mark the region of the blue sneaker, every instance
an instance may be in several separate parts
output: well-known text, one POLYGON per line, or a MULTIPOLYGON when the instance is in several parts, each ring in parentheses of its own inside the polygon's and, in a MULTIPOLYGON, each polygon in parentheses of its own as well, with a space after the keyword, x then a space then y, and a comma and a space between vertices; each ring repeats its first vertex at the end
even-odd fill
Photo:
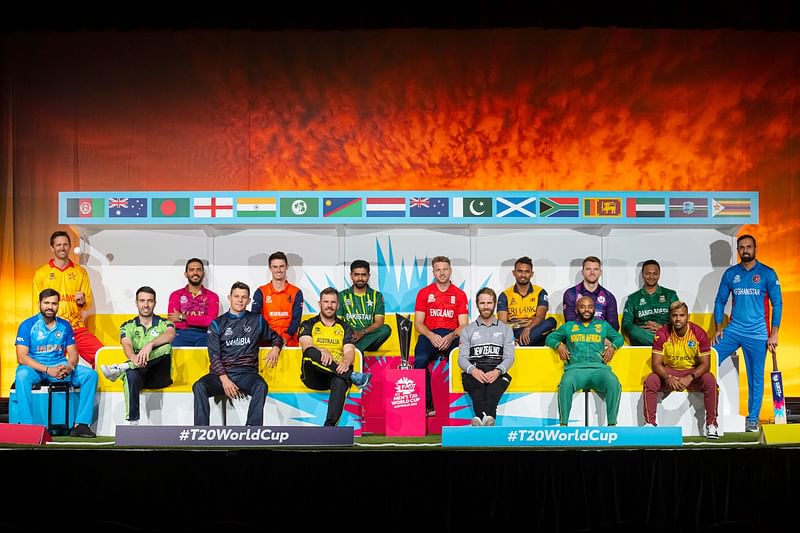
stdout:
POLYGON ((372 378, 372 373, 367 373, 357 372, 353 371, 351 375, 351 382, 357 387, 361 389, 365 388, 370 382, 372 378))
POLYGON ((758 421, 756 420, 746 420, 745 425, 745 431, 748 432, 758 432, 759 430, 758 421))

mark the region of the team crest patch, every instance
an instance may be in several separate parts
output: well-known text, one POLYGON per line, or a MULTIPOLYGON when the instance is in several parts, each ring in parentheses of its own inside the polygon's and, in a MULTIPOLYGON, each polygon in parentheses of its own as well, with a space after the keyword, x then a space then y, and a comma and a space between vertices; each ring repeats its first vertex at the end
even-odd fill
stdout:
POLYGON ((374 302, 372 300, 368 299, 366 301, 366 305, 371 307, 374 306, 374 302))
POLYGON ((180 303, 182 304, 186 304, 188 301, 188 299, 186 295, 181 295, 180 299, 180 303))
POLYGON ((761 277, 760 279, 760 275, 756 274, 752 276, 752 281, 757 284, 760 283, 761 277))
POLYGON ((265 300, 267 304, 272 304, 272 300, 271 295, 267 295, 265 300))
POLYGON ((691 340, 687 342, 688 347, 693 348, 695 347, 697 343, 695 341, 691 340))
POLYGON ((606 299, 605 296, 601 295, 600 294, 597 298, 597 302, 600 304, 604 304, 606 303, 606 299))
POLYGON ((52 272, 50 272, 49 277, 50 280, 54 280, 55 278, 55 274, 52 272))
POLYGON ((158 330, 154 329, 153 328, 150 332, 150 336, 153 337, 158 337, 160 334, 158 330))
POLYGON ((57 336, 55 337, 60 339, 62 337, 62 333, 59 331, 57 331, 55 335, 55 336, 57 336))
POLYGON ((251 326, 247 325, 246 324, 243 329, 245 333, 250 333, 252 330, 251 326))
POLYGON ((579 330, 579 326, 576 324, 574 325, 573 326, 571 332, 575 332, 579 330))
POLYGON ((451 305, 455 305, 456 301, 456 297, 455 296, 451 296, 450 299, 450 303, 451 305))

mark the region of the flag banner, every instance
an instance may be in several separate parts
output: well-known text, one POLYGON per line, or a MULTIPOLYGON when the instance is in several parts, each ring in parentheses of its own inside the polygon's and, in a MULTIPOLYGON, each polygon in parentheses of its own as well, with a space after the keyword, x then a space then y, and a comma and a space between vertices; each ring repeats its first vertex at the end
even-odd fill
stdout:
POLYGON ((750 217, 752 213, 751 201, 749 199, 741 198, 732 198, 728 199, 712 199, 712 217, 750 217))
POLYGON ((439 191, 371 190, 367 191, 314 190, 258 191, 155 191, 151 192, 97 191, 70 191, 57 193, 60 224, 95 226, 152 225, 156 226, 205 224, 262 226, 287 225, 325 225, 335 218, 337 224, 351 226, 417 226, 421 224, 490 227, 581 225, 636 226, 646 225, 684 227, 688 224, 742 225, 759 223, 758 193, 750 191, 608 191, 574 190, 551 191, 531 190, 482 191, 450 189, 439 191))
POLYGON ((152 203, 151 216, 155 218, 165 217, 186 218, 190 217, 190 200, 187 198, 153 198, 152 203))
POLYGON ((198 197, 194 199, 193 217, 198 218, 233 218, 233 197, 198 197))
POLYGON ((579 217, 579 201, 577 197, 553 197, 551 198, 541 198, 539 205, 539 215, 542 217, 575 218, 579 217))
POLYGON ((636 198, 627 198, 626 215, 629 218, 664 218, 666 214, 665 202, 664 198, 636 198))
POLYGON ((277 213, 277 206, 275 198, 243 198, 239 197, 236 203, 236 217, 275 217, 277 213))
POLYGON ((76 218, 100 218, 105 217, 105 198, 84 198, 82 199, 67 199, 67 217, 76 218))
POLYGON ((406 197, 395 197, 393 198, 366 198, 366 217, 405 217, 405 211, 406 197))
POLYGON ((280 203, 280 217, 305 217, 307 218, 319 216, 319 202, 317 198, 307 197, 300 198, 296 197, 290 198, 281 198, 280 203))
POLYGON ((323 217, 353 217, 357 218, 362 216, 362 198, 349 198, 327 197, 323 201, 323 217))
POLYGON ((495 208, 497 218, 536 218, 536 197, 497 197, 495 208))
POLYGON ((584 200, 584 216, 593 218, 612 217, 622 217, 622 198, 588 198, 584 200))
POLYGON ((409 211, 411 217, 449 217, 449 198, 441 197, 412 197, 409 201, 409 211))
POLYGON ((470 217, 492 217, 492 198, 488 197, 477 198, 453 197, 453 217, 459 218, 470 217))
POLYGON ((704 218, 708 216, 708 200, 704 198, 669 198, 669 213, 671 218, 704 218))
POLYGON ((108 216, 112 218, 147 218, 147 198, 119 198, 110 198, 108 204, 108 216))

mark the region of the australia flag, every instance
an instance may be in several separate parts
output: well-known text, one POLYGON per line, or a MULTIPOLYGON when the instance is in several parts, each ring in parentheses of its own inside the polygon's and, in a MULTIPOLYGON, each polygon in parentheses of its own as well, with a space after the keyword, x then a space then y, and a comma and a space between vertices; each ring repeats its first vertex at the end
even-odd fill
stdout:
POLYGON ((147 218, 147 198, 110 198, 108 205, 108 216, 111 218, 147 218))

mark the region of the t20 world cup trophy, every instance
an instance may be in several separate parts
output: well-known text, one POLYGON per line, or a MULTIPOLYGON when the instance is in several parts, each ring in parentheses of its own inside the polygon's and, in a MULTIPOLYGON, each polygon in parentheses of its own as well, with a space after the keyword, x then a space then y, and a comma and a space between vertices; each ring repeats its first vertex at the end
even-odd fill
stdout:
POLYGON ((408 370, 412 368, 412 366, 409 362, 410 344, 413 324, 410 319, 398 313, 396 315, 397 327, 401 356, 401 362, 398 368, 401 370, 408 370))

